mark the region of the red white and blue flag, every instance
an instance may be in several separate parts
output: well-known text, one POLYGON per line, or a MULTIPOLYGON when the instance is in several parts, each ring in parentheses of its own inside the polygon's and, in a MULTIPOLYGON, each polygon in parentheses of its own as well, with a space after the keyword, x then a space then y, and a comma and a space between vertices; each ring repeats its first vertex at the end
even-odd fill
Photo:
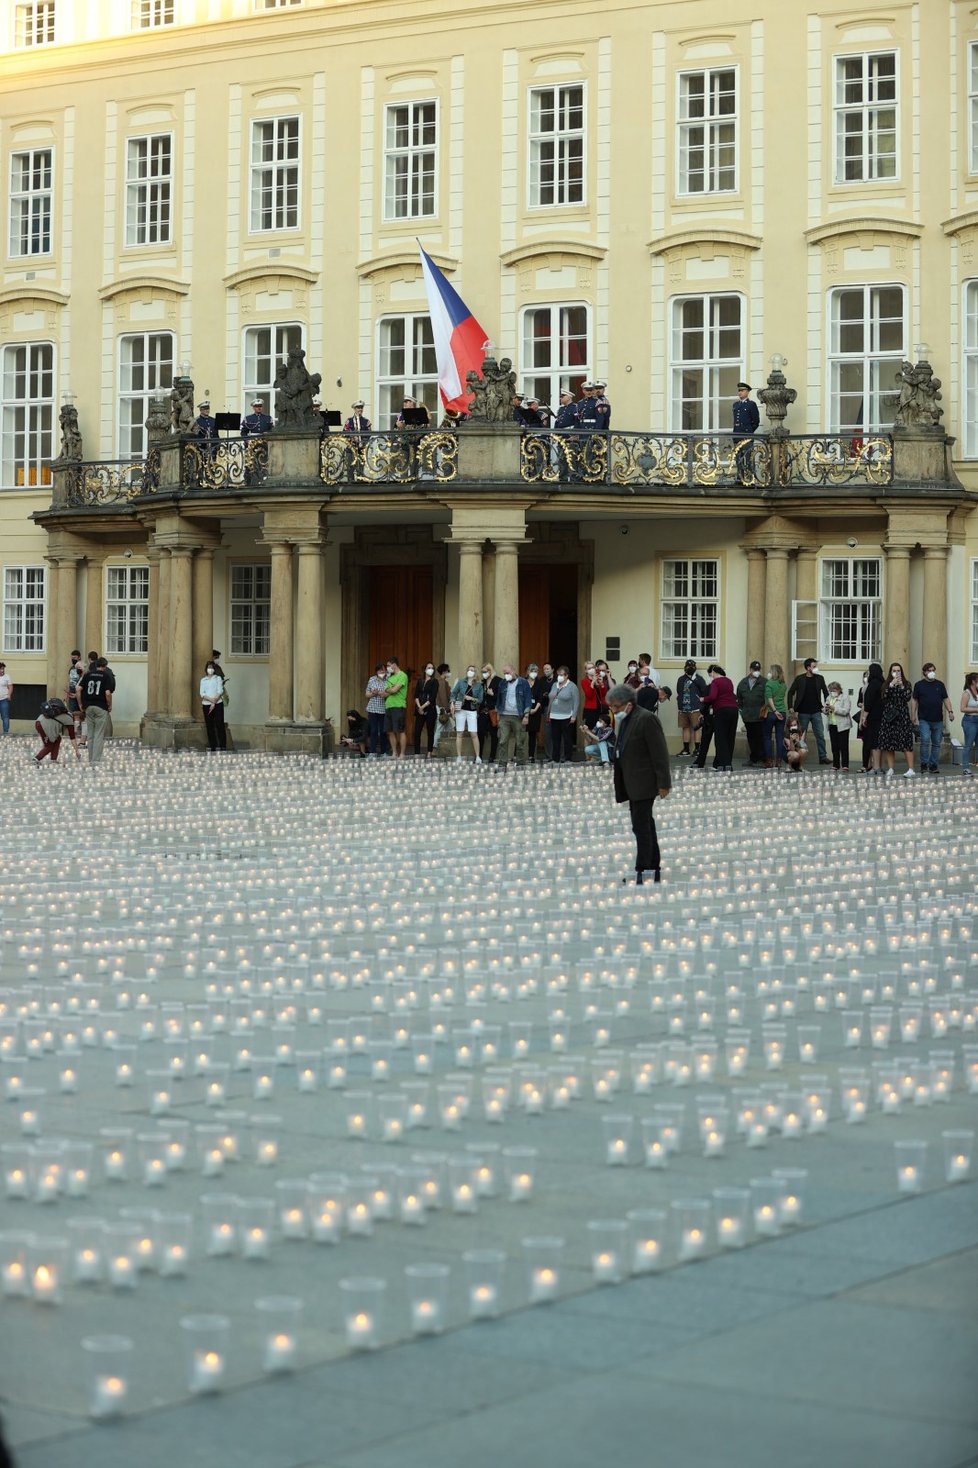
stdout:
POLYGON ((485 353, 487 334, 441 271, 419 244, 438 370, 439 387, 444 406, 464 412, 468 407, 470 391, 466 385, 466 374, 471 370, 480 371, 485 353))

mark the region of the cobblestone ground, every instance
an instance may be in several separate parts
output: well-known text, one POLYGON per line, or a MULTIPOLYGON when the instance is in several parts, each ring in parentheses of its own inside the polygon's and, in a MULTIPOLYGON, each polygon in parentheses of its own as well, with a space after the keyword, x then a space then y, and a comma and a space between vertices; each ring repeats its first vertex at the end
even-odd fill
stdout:
POLYGON ((978 1461, 978 1191, 973 1138, 978 1097, 978 789, 954 774, 917 778, 677 771, 675 792, 658 809, 666 877, 660 888, 621 885, 633 857, 627 820, 602 769, 477 770, 468 765, 157 753, 116 741, 99 767, 32 768, 29 740, 0 742, 4 810, 0 876, 0 1221, 0 1378, 6 1427, 19 1468, 239 1468, 536 1468, 728 1468, 835 1464, 841 1468, 951 1468, 978 1461), (131 1347, 101 1359, 82 1340, 120 1335, 131 1347), (217 1317, 192 1349, 187 1317, 217 1317))

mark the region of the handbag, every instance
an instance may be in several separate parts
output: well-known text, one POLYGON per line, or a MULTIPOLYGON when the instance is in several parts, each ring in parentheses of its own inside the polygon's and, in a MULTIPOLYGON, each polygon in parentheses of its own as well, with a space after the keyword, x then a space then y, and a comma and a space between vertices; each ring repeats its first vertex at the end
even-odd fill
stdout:
POLYGON ((494 708, 489 710, 488 711, 488 718, 489 722, 492 727, 498 727, 499 721, 499 715, 497 710, 494 708))

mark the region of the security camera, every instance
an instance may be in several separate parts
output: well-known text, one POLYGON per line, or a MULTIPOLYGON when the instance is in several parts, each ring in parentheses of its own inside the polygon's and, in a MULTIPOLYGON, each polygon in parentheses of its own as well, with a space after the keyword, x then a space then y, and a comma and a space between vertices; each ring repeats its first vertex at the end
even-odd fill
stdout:
POLYGON ((124 558, 129 559, 133 558, 133 552, 131 548, 127 548, 124 552, 124 558))
POLYGON ((627 524, 623 524, 619 526, 619 534, 623 536, 627 536, 630 532, 630 528, 627 524))
POLYGON ((852 536, 848 538, 847 543, 848 546, 851 550, 857 546, 858 542, 856 538, 852 536))

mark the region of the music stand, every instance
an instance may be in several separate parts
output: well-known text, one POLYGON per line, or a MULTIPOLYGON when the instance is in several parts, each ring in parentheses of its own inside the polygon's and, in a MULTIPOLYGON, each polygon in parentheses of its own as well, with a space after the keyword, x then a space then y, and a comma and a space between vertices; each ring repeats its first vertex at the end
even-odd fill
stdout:
POLYGON ((405 426, 414 428, 430 426, 430 418, 426 409, 421 407, 404 408, 399 415, 405 426))
POLYGON ((215 414, 215 421, 218 433, 233 434, 240 437, 241 419, 241 414, 226 412, 215 414))
POLYGON ((332 428, 340 427, 342 423, 342 416, 340 410, 325 410, 320 413, 323 431, 327 432, 332 428))

